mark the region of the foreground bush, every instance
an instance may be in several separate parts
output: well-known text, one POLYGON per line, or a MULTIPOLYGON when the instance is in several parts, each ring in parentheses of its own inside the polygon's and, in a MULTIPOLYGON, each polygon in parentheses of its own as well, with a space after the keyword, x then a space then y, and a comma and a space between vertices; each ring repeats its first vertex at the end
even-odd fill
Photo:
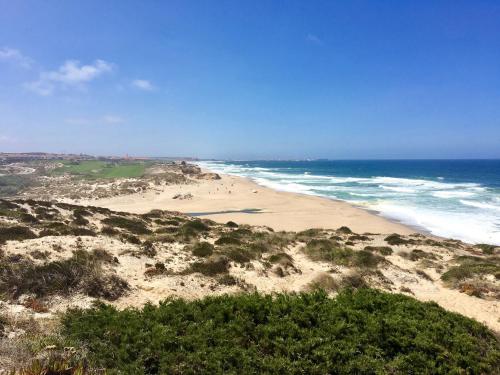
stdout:
POLYGON ((113 373, 183 374, 206 373, 298 373, 306 374, 345 373, 499 373, 500 344, 496 337, 481 324, 457 314, 448 312, 433 303, 423 303, 409 297, 385 293, 369 289, 361 289, 357 291, 345 290, 332 300, 322 291, 309 294, 264 296, 258 294, 212 297, 190 302, 178 299, 168 299, 157 307, 146 305, 142 310, 130 309, 119 311, 112 307, 101 305, 91 310, 73 310, 63 317, 63 332, 67 339, 81 341, 91 352, 91 360, 98 366, 105 366, 113 373))

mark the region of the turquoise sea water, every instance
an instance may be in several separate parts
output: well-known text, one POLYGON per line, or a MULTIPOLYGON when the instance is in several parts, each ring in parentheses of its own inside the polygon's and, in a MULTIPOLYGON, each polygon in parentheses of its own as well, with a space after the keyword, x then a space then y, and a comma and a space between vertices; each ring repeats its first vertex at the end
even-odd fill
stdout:
POLYGON ((374 210, 383 216, 410 225, 419 227, 436 235, 454 238, 473 243, 488 243, 500 245, 500 160, 414 160, 348 161, 315 160, 311 161, 200 161, 201 166, 223 173, 247 177, 259 184, 278 190, 315 195, 346 201, 367 209, 374 210))

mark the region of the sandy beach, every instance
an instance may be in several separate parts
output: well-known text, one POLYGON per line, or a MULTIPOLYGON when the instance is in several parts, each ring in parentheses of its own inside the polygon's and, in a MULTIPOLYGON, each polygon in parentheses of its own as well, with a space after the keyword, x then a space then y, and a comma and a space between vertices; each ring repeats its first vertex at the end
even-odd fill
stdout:
POLYGON ((301 194, 277 191, 259 185, 248 179, 230 175, 221 175, 221 180, 201 180, 192 184, 163 186, 142 193, 96 200, 80 200, 79 204, 100 206, 120 211, 135 213, 144 213, 154 209, 159 209, 199 215, 222 223, 230 220, 239 223, 268 226, 276 230, 286 230, 297 231, 314 228, 336 229, 342 226, 347 226, 357 233, 394 233, 407 234, 414 233, 415 229, 388 220, 375 214, 341 201, 301 194), (183 197, 189 194, 193 197, 172 199, 177 195, 183 197))

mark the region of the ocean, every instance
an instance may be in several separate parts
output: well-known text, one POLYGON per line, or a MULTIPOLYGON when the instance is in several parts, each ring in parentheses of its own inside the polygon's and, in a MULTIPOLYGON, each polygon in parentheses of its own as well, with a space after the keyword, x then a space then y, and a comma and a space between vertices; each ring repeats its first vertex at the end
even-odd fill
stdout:
POLYGON ((348 202, 357 206, 374 211, 383 216, 440 236, 458 239, 471 243, 486 243, 500 245, 500 160, 372 160, 368 161, 356 160, 312 160, 310 161, 201 161, 200 166, 222 173, 246 177, 261 185, 278 190, 319 196, 348 202))

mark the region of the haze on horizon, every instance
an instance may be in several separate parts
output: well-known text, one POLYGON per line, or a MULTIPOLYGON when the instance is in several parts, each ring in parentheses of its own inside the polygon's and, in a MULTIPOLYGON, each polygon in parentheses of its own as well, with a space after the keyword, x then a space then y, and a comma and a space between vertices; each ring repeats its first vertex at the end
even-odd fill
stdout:
POLYGON ((0 152, 46 151, 111 155, 188 156, 219 159, 392 158, 500 158, 500 3, 496 1, 375 1, 288 1, 171 1, 167 2, 97 1, 0 1, 0 152))

